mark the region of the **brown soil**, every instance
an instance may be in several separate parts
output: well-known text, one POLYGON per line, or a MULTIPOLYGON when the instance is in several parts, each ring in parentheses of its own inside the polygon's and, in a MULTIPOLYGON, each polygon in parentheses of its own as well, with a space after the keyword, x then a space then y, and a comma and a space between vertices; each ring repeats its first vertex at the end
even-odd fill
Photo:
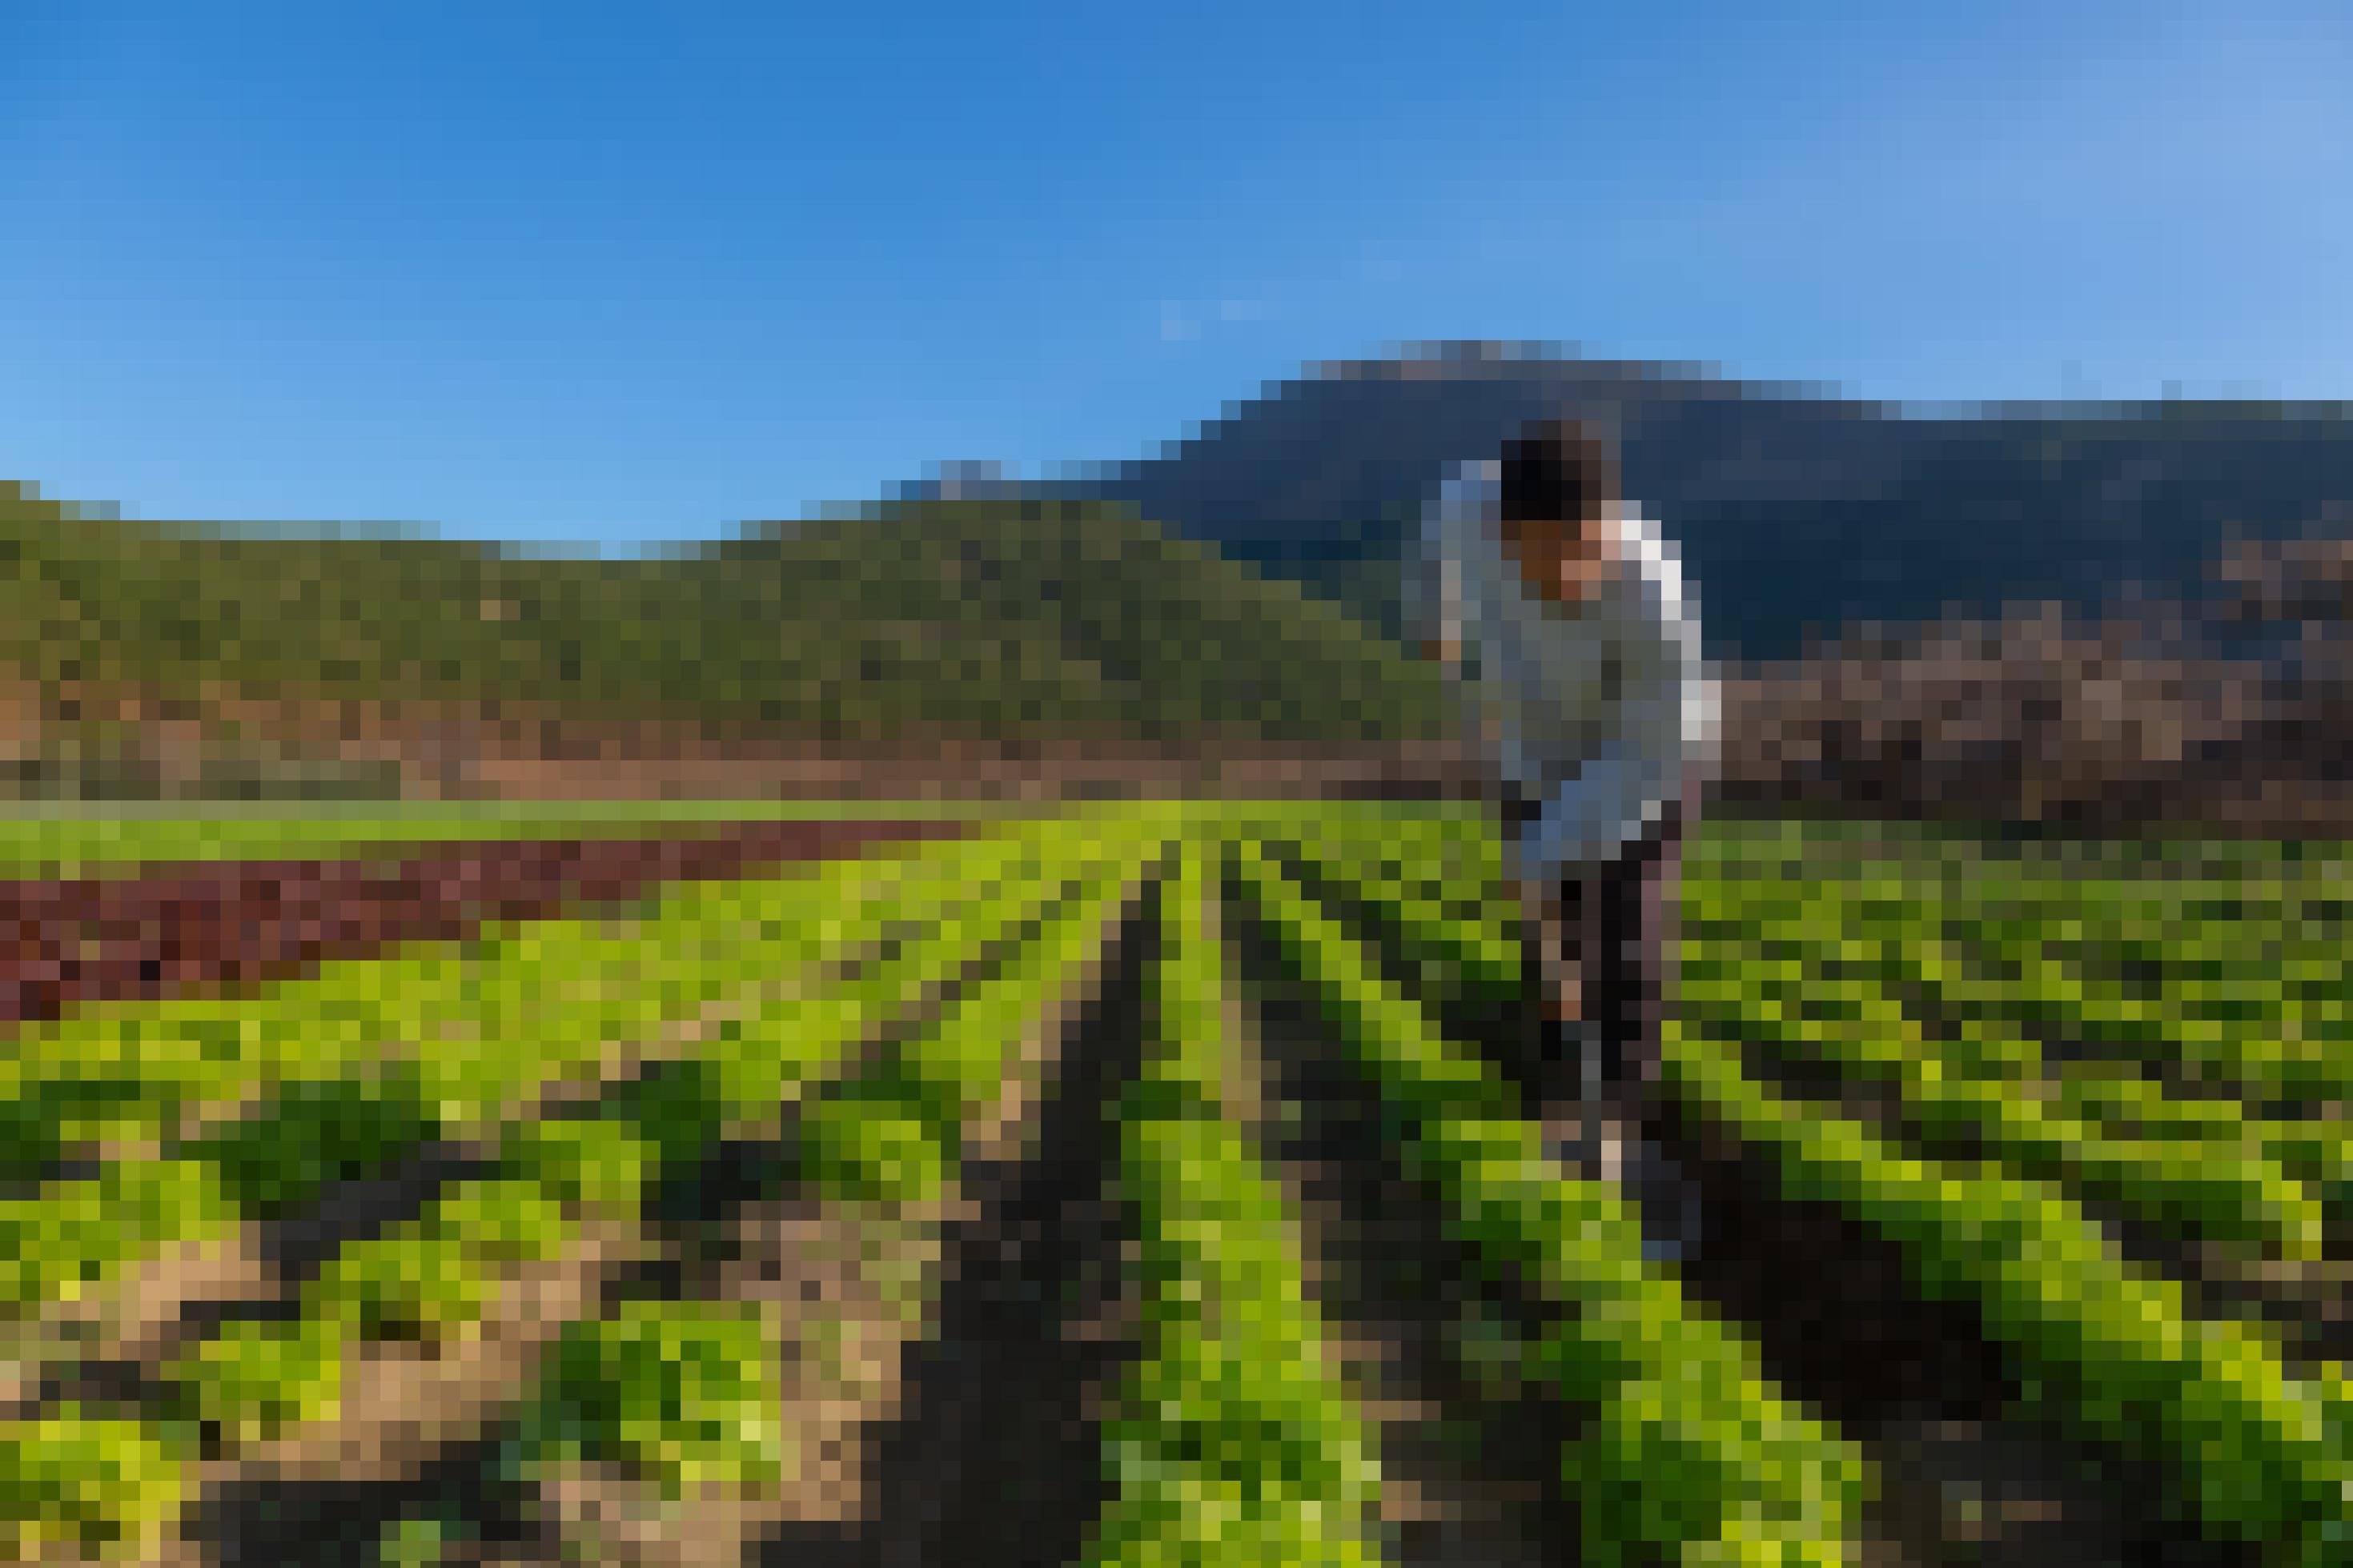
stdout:
POLYGON ((752 1205, 729 1226, 733 1257, 689 1274, 695 1297, 770 1304, 785 1330, 782 1418, 788 1444, 785 1475, 774 1483, 723 1488, 678 1502, 665 1502, 651 1487, 608 1466, 570 1466, 542 1483, 542 1508, 565 1538, 597 1561, 654 1568, 738 1568, 755 1541, 782 1525, 854 1527, 860 1516, 868 1429, 898 1416, 906 1342, 927 1331, 919 1301, 905 1299, 937 1273, 948 1226, 969 1220, 955 1204, 889 1215, 789 1196, 752 1205))
POLYGON ((744 878, 780 863, 852 854, 874 843, 955 836, 967 829, 956 822, 866 821, 862 822, 762 822, 724 826, 703 836, 610 840, 543 840, 418 846, 392 859, 248 861, 168 866, 137 877, 0 882, 0 1021, 48 1018, 81 1003, 141 998, 290 977, 324 960, 367 956, 406 941, 461 941, 491 922, 543 918, 588 906, 633 900, 667 882, 744 878))
MULTIPOLYGON (((520 1271, 479 1331, 430 1353, 367 1346, 349 1364, 341 1415, 207 1463, 192 1531, 217 1563, 345 1561, 335 1552, 375 1537, 389 1520, 452 1495, 494 1497, 497 1540, 464 1546, 449 1562, 554 1563, 567 1542, 602 1562, 671 1568, 744 1561, 778 1533, 822 1548, 873 1531, 875 1435, 900 1427, 908 1342, 937 1331, 935 1310, 908 1311, 909 1289, 929 1309, 941 1289, 959 1289, 944 1248, 996 1231, 971 1201, 889 1215, 818 1202, 797 1190, 746 1200, 716 1177, 701 1184, 685 1211, 639 1228, 617 1227, 544 1268, 520 1271), (674 1505, 615 1470, 584 1465, 509 1497, 487 1447, 530 1380, 536 1351, 566 1322, 645 1293, 773 1303, 787 1331, 783 1370, 792 1461, 780 1483, 723 1489, 674 1505)), ((1066 1035, 1088 1030, 1106 964, 1088 964, 1023 1032, 1008 1105, 982 1110, 966 1178, 1024 1170, 1066 1035)), ((934 1469, 909 1470, 903 1462, 884 1481, 895 1514, 941 1484, 934 1469)), ((290 1304, 295 1271, 281 1258, 255 1269, 257 1287, 230 1293, 290 1304)), ((924 993, 884 1034, 936 1015, 958 990, 954 984, 924 993)), ((127 1339, 78 1349, 106 1361, 144 1349, 127 1339)), ((180 1329, 203 1332, 203 1303, 182 1300, 180 1329)), ((271 1251, 258 1233, 232 1250, 240 1258, 271 1251)), ((679 1028, 684 1037, 718 1022, 724 1007, 679 1028)), ((629 1051, 630 1066, 658 1052, 650 1045, 629 1051)), ((1097 1110, 1099 1096, 1082 1096, 1081 1109, 1097 1110)), ((1110 948, 1130 910, 1105 934, 1110 948)))
MULTIPOLYGON (((809 1478, 833 1489, 821 1510, 798 1506, 754 1543, 744 1562, 820 1568, 855 1564, 955 1563, 965 1568, 1077 1561, 1104 1501, 1103 1411, 1138 1352, 1132 1211, 1113 1180, 1115 1121, 1105 1112, 1141 1059, 1145 1041, 1145 990, 1155 936, 1146 898, 1129 900, 1099 963, 1054 1010, 1067 1021, 1063 1038, 1043 1037, 1022 1137, 996 1144, 1002 1161, 976 1147, 960 1170, 964 1217, 944 1226, 923 1333, 891 1355, 894 1329, 861 1344, 897 1382, 868 1385, 867 1399, 888 1388, 890 1402, 860 1422, 848 1468, 809 1478)), ((804 1426, 822 1441, 828 1427, 804 1426)))
MULTIPOLYGON (((1051 1093, 1061 1055, 1098 998, 1110 964, 1101 956, 1088 963, 1023 1027, 1002 1098, 968 1120, 962 1142, 966 1171, 982 1191, 907 1209, 820 1202, 801 1192, 752 1202, 731 1215, 709 1246, 693 1247, 680 1289, 690 1298, 769 1303, 786 1327, 783 1415, 790 1452, 779 1483, 724 1489, 681 1504, 664 1504, 649 1488, 607 1468, 585 1465, 554 1478, 542 1489, 543 1515, 557 1521, 565 1539, 596 1561, 650 1568, 728 1568, 781 1552, 806 1562, 862 1537, 883 1505, 875 1474, 880 1439, 904 1418, 911 1352, 936 1333, 950 1254, 988 1229, 990 1177, 1017 1170, 1034 1151, 1039 1109, 1051 1093)), ((1105 923, 1102 952, 1112 952, 1141 884, 1105 923)))
POLYGON ((415 1474, 434 1453, 482 1427, 529 1386, 541 1350, 570 1323, 594 1311, 607 1280, 648 1251, 636 1227, 602 1223, 585 1226, 581 1242, 561 1257, 517 1268, 474 1330, 436 1348, 361 1346, 346 1364, 343 1415, 248 1447, 216 1466, 213 1479, 360 1482, 396 1479, 415 1474))
POLYGON ((1334 1041, 1317 1000, 1287 971, 1261 920, 1226 920, 1223 933, 1241 1016, 1229 1021, 1246 1081, 1248 1058, 1257 1058, 1265 1099, 1260 1106, 1229 1108, 1242 1124, 1257 1123, 1261 1147, 1301 1215, 1308 1289, 1324 1315, 1344 1379, 1368 1421, 1382 1472, 1379 1531, 1384 1557, 1404 1568, 1509 1568, 1579 1559, 1576 1511, 1557 1495, 1557 1455, 1573 1437, 1580 1414, 1535 1384, 1476 1373, 1463 1352, 1470 1343, 1514 1344, 1534 1339, 1555 1306, 1532 1290, 1499 1288, 1483 1278, 1471 1251, 1450 1232, 1435 1193, 1406 1176, 1384 1129, 1378 1094, 1334 1041))

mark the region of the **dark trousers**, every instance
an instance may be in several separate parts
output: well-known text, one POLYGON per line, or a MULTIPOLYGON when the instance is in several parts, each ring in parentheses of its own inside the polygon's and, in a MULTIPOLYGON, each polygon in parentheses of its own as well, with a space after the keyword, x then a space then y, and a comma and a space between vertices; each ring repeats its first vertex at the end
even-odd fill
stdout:
MULTIPOLYGON (((1699 1241, 1695 1193, 1644 1134, 1659 1110, 1662 1019, 1672 977, 1673 931, 1682 847, 1693 794, 1687 789, 1683 802, 1670 803, 1659 818, 1608 861, 1576 868, 1556 889, 1544 889, 1546 918, 1528 930, 1525 963, 1532 994, 1546 1002, 1533 1063, 1525 1077, 1538 1114, 1552 1122, 1575 1110, 1577 1160, 1592 1174, 1614 1173, 1643 1209, 1655 1258, 1685 1258, 1699 1241), (1545 951, 1547 940, 1560 944, 1556 953, 1545 951)), ((1516 829, 1535 809, 1507 793, 1504 804, 1507 824, 1516 829)))
MULTIPOLYGON (((1599 1086, 1580 1082, 1562 1029, 1546 1029, 1549 1068, 1541 1074, 1541 1099, 1580 1097, 1593 1086, 1609 1098, 1645 1101, 1659 1076, 1660 1031, 1672 963, 1672 927, 1687 805, 1671 801, 1655 823, 1608 861, 1574 868, 1551 892, 1555 931, 1529 931, 1525 964, 1532 994, 1549 998, 1562 972, 1574 980, 1577 995, 1566 1022, 1593 1047, 1591 1073, 1599 1086), (1547 964, 1540 943, 1548 939, 1560 943, 1558 969, 1547 964)), ((1535 805, 1507 795, 1504 810, 1514 827, 1533 816, 1535 805)))

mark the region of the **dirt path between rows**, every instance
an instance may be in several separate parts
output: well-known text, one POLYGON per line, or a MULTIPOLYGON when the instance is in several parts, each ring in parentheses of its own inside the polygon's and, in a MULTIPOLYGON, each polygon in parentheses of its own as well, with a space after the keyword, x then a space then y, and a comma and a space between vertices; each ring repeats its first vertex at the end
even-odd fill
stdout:
POLYGON ((965 1163, 962 1189, 972 1217, 946 1233, 940 1292, 926 1337, 904 1350, 895 1415, 861 1432, 857 1506, 837 1519, 797 1519, 766 1534, 745 1558, 762 1568, 913 1568, 944 1563, 965 1568, 1013 1568, 1078 1561, 1109 1493, 1103 1460, 1104 1405, 1140 1352, 1140 1288, 1130 1268, 1136 1215, 1116 1186, 1116 1103, 1147 1049, 1145 981, 1157 951, 1156 889, 1145 886, 1118 913, 1098 972, 1083 985, 1016 1142, 965 1163))
MULTIPOLYGON (((1033 1257, 1060 1211, 1040 1212, 1038 1183, 1060 1189, 1101 1163, 1064 1146, 1103 1125, 1104 1065, 1133 1054, 1123 1023, 1134 1012, 1133 939, 1142 883, 1108 922, 1103 961, 1082 969, 1026 1028, 1006 1104, 984 1110, 968 1152, 962 1197, 910 1209, 822 1203, 788 1178, 790 1134, 715 1143, 653 1204, 644 1226, 621 1226, 600 1249, 575 1251, 532 1275, 478 1339, 426 1360, 371 1348, 355 1361, 341 1416, 210 1466, 191 1534, 220 1566, 347 1562, 400 1517, 448 1517, 482 1534, 450 1560, 520 1565, 589 1560, 628 1568, 694 1568, 754 1561, 863 1563, 909 1546, 903 1535, 952 1501, 972 1436, 943 1451, 929 1440, 938 1426, 995 1422, 1054 1388, 1068 1346, 1036 1337, 1056 1324, 1036 1311, 1039 1279, 1061 1279, 1064 1254, 1033 1257), (614 1469, 575 1465, 534 1484, 504 1468, 500 1451, 541 1347, 575 1318, 601 1315, 630 1298, 766 1302, 785 1326, 783 1422, 791 1456, 784 1478, 670 1506, 614 1469), (942 1296, 919 1320, 906 1317, 904 1295, 923 1275, 942 1296), (1065 1045, 1082 1044, 1076 1089, 1064 1080, 1065 1045), (965 1387, 973 1375, 1010 1380, 965 1387)), ((977 957, 955 981, 914 998, 845 1059, 845 1068, 937 1016, 1003 963, 1001 952, 977 957)), ((1046 1430, 1071 1425, 1060 1485, 1069 1491, 1094 1455, 1071 1386, 1053 1398, 1046 1430)), ((1018 1544, 994 1558, 979 1547, 997 1494, 987 1486, 967 1500, 954 1535, 963 1562, 1022 1561, 1018 1544)), ((300 1281, 301 1260, 280 1259, 269 1273, 280 1298, 300 1281)), ((1071 1507, 1064 1528, 1080 1529, 1092 1511, 1071 1507)), ((911 1561, 949 1561, 936 1542, 911 1561)))
MULTIPOLYGON (((1785 1201, 1768 1163, 1702 1119, 1669 1111, 1649 1131, 1694 1180, 1699 1246, 1675 1268, 1688 1297, 1757 1344, 1768 1380, 1862 1444, 1886 1489, 1862 1525, 1868 1568, 2070 1568, 2145 1563, 2179 1568, 2234 1568, 2250 1555, 2158 1517, 2169 1487, 2150 1469, 2049 1432, 2022 1396, 2017 1371, 1973 1308, 1924 1296, 1898 1249, 1833 1208, 1785 1201)), ((1429 1557, 1408 1534, 1400 1550, 1411 1561, 1500 1563, 1574 1553, 1573 1510, 1548 1515, 1526 1495, 1481 1493, 1465 1481, 1493 1482, 1508 1467, 1457 1461, 1452 1478, 1442 1464, 1429 1468, 1429 1557), (1437 1541, 1475 1519, 1484 1527, 1477 1539, 1440 1547, 1437 1541)), ((1529 1052, 1538 1037, 1523 1008, 1433 990, 1400 959, 1378 911, 1309 869, 1305 883, 1388 983, 1423 1005, 1444 1037, 1475 1050, 1537 1105, 1545 1075, 1529 1052)), ((1245 977, 1261 998, 1261 1031, 1273 1056, 1345 1080, 1314 1002, 1247 946, 1245 977)), ((1311 1112, 1350 1092, 1363 1097, 1336 1128, 1358 1138, 1338 1212, 1377 1194, 1395 1225, 1413 1211, 1381 1185, 1377 1103, 1357 1082, 1319 1089, 1302 1078, 1286 1093, 1311 1112)), ((1420 1234, 1362 1251, 1404 1272, 1364 1299, 1388 1307, 1446 1300, 1415 1271, 1448 1256, 1440 1231, 1424 1216, 1420 1234)), ((1440 1342, 1388 1333, 1387 1365, 1444 1400, 1461 1396, 1440 1342)), ((1529 1328, 1522 1303, 1473 1290, 1488 1342, 1508 1344, 1529 1328)), ((1557 1453, 1561 1415, 1538 1401, 1515 1412, 1518 1434, 1492 1451, 1523 1458, 1532 1430, 1557 1453)), ((1566 1132, 1574 1106, 1555 1106, 1547 1130, 1566 1132)), ((1847 1102, 1841 1112, 1880 1122, 1868 1105, 1847 1102)), ((1427 1466, 1422 1450, 1392 1445, 1427 1466)))
POLYGON ((1313 994, 1282 956, 1262 920, 1229 908, 1223 932, 1243 1022, 1240 1039, 1263 1073, 1262 1151, 1300 1212, 1312 1292, 1331 1328, 1347 1382, 1376 1435, 1383 1474, 1380 1525, 1386 1559, 1404 1568, 1527 1568, 1579 1559, 1577 1510, 1558 1487, 1558 1453, 1573 1439, 1581 1414, 1537 1385, 1504 1374, 1511 1346, 1537 1335, 1550 1310, 1538 1295, 1486 1282, 1472 1251, 1451 1235, 1437 1194, 1406 1174, 1377 1089, 1333 1032, 1313 994), (1482 1346, 1494 1349, 1484 1375, 1476 1364, 1482 1346))
POLYGON ((489 923, 552 917, 591 906, 635 900, 668 882, 744 878, 785 863, 855 854, 875 844, 957 836, 969 830, 961 822, 880 820, 726 824, 696 836, 426 844, 367 858, 180 863, 132 877, 0 881, 0 1023, 53 1018, 68 1008, 90 1002, 142 999, 297 976, 322 961, 366 957, 402 942, 464 940, 489 923))

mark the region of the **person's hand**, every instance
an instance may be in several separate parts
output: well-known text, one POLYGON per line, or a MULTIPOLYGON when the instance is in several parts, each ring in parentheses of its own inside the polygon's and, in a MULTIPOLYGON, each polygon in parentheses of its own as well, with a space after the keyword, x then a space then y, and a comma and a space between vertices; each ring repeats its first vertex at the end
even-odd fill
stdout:
POLYGON ((1573 540, 1559 560, 1558 594, 1561 603, 1573 606, 1586 605, 1598 595, 1609 563, 1610 552, 1598 530, 1588 530, 1573 540))
POLYGON ((1516 559, 1524 584, 1537 599, 1571 612, 1581 610, 1598 596, 1617 555, 1603 520, 1596 519, 1580 523, 1518 524, 1506 540, 1507 548, 1516 559))

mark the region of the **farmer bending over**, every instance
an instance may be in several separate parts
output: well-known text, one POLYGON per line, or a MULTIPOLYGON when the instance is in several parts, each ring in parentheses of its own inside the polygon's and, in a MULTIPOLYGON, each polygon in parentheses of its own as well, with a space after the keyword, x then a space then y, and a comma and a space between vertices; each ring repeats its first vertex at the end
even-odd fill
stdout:
POLYGON ((1641 1135, 1657 1094, 1662 1008, 1682 834, 1716 745, 1717 693, 1703 665, 1694 605, 1684 598, 1680 565, 1653 526, 1619 500, 1611 458, 1572 423, 1535 424, 1506 446, 1501 460, 1463 465, 1446 477, 1425 520, 1418 572, 1409 573, 1408 602, 1430 653, 1459 678, 1476 677, 1463 693, 1481 753, 1493 768, 1510 876, 1525 911, 1530 981, 1546 1001, 1546 1039, 1536 1094, 1549 1121, 1567 1102, 1581 1110, 1574 1155, 1586 1170, 1643 1197, 1657 1254, 1675 1257, 1694 1239, 1688 1190, 1641 1135))

